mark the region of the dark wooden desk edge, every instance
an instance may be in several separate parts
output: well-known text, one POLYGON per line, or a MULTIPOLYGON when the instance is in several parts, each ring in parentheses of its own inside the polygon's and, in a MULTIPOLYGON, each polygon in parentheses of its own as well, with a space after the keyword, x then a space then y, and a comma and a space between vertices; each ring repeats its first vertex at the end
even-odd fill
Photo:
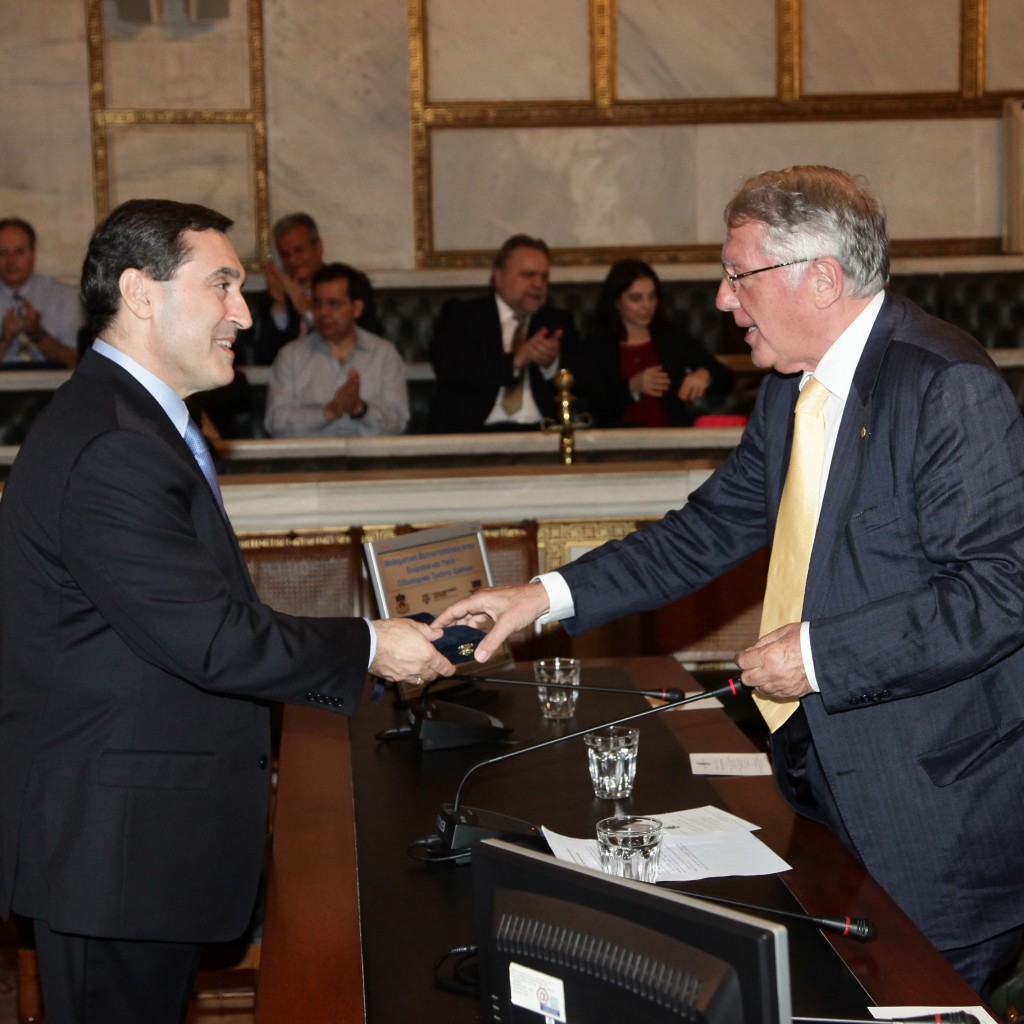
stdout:
POLYGON ((358 1024, 366 1020, 363 980, 351 756, 348 718, 311 708, 285 707, 267 893, 267 902, 256 998, 255 1024, 279 1024, 283 1021, 358 1024))

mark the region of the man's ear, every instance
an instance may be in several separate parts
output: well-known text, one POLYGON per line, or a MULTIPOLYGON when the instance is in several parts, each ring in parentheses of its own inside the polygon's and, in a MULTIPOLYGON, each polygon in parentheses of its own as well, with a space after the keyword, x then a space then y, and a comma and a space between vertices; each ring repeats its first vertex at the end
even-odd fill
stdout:
POLYGON ((842 297, 845 286, 845 275, 839 262, 832 257, 823 257, 814 261, 811 271, 813 292, 815 303, 818 308, 824 309, 830 306, 842 297))
POLYGON ((140 270, 136 268, 128 268, 122 272, 119 281, 119 289, 124 307, 140 320, 151 320, 155 313, 154 295, 153 291, 156 286, 155 282, 140 270))
POLYGON ((353 316, 356 321, 362 316, 365 309, 365 304, 363 299, 355 299, 353 302, 353 316))

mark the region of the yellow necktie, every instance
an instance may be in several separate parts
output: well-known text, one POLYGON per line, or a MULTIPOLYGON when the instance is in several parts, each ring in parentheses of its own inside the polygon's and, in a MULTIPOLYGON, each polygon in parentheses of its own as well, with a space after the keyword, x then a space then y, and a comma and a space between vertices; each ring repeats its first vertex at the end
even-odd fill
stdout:
MULTIPOLYGON (((789 623, 801 621, 808 566, 816 528, 822 472, 825 453, 825 430, 823 408, 830 392, 811 376, 803 387, 796 404, 792 449, 778 514, 771 554, 760 629, 761 636, 789 623)), ((754 700, 772 732, 782 726, 800 704, 796 699, 776 700, 754 692, 754 700)))
MULTIPOLYGON (((521 410, 523 403, 523 392, 526 369, 523 367, 514 383, 506 387, 501 403, 503 408, 510 416, 521 410)), ((513 335, 511 352, 514 356, 517 351, 527 341, 527 318, 516 315, 516 327, 513 335)))

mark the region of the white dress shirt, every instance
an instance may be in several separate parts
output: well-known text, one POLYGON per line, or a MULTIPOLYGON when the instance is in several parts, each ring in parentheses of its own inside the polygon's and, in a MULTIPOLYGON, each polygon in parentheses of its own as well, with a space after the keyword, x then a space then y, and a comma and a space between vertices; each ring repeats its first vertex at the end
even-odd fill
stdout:
MULTIPOLYGON (((523 379, 523 398, 521 407, 512 415, 503 408, 502 402, 506 389, 500 388, 494 405, 485 422, 485 426, 502 423, 512 423, 535 426, 541 419, 540 411, 533 396, 530 382, 529 363, 519 371, 523 379)), ((513 340, 517 325, 515 312, 496 294, 495 295, 502 332, 503 351, 507 354, 512 352, 513 340)), ((541 368, 545 379, 553 379, 558 367, 558 358, 549 367, 541 368)), ((529 337, 529 324, 526 331, 529 337)))

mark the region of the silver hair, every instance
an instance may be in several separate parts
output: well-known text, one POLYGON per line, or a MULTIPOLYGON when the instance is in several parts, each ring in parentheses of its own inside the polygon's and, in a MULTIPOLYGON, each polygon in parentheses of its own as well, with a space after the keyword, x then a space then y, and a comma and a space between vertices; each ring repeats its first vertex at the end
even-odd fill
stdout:
POLYGON ((830 255, 840 262, 849 285, 849 294, 855 297, 871 296, 887 286, 889 278, 889 248, 884 207, 863 180, 831 167, 807 165, 760 173, 743 183, 726 206, 724 217, 728 227, 736 227, 748 221, 757 221, 765 226, 765 254, 780 263, 810 260, 830 255))

